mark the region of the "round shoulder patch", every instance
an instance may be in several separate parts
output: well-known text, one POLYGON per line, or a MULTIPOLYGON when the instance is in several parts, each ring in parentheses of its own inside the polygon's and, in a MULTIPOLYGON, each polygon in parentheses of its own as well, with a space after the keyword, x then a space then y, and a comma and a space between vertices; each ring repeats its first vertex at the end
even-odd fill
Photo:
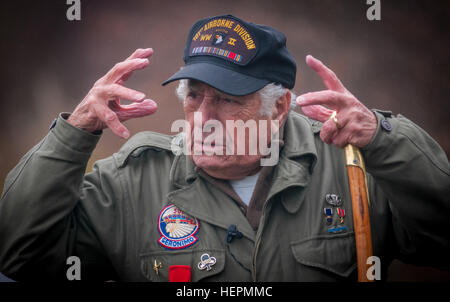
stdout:
POLYGON ((183 249, 192 245, 199 240, 194 236, 197 232, 199 228, 199 224, 198 220, 187 215, 180 210, 174 205, 170 205, 161 210, 158 219, 158 229, 161 235, 158 243, 165 248, 170 249, 183 249))

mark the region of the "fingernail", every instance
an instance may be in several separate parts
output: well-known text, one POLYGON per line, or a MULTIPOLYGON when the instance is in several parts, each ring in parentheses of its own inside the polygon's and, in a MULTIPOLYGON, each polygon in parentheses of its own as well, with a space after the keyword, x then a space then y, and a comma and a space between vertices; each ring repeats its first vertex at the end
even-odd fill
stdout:
POLYGON ((141 93, 137 93, 135 96, 135 97, 137 100, 141 100, 145 98, 145 94, 141 93))
POLYGON ((144 58, 142 59, 140 59, 140 63, 147 63, 148 61, 148 59, 144 58))
POLYGON ((128 131, 124 131, 122 132, 122 136, 124 139, 128 139, 130 135, 128 131))
POLYGON ((305 99, 303 97, 299 96, 299 98, 298 96, 296 100, 298 104, 302 103, 305 99))

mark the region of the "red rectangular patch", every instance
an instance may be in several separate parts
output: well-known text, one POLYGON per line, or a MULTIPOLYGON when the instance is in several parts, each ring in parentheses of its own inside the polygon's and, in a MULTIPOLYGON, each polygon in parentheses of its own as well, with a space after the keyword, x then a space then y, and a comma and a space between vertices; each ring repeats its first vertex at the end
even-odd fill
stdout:
POLYGON ((169 268, 169 282, 191 282, 191 270, 190 266, 186 265, 171 265, 169 268))

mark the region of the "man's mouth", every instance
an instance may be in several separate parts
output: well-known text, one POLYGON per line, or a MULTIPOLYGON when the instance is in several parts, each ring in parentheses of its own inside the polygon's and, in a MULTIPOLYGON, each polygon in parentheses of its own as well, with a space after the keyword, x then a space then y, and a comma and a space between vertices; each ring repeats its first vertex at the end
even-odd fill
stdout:
POLYGON ((207 141, 206 139, 204 140, 194 140, 194 145, 193 147, 199 151, 202 150, 203 152, 212 153, 218 153, 222 154, 223 152, 223 144, 219 144, 214 141, 207 141))
POLYGON ((194 144, 197 145, 205 147, 223 147, 223 145, 221 144, 216 144, 216 142, 214 141, 210 142, 206 142, 201 140, 196 140, 195 139, 194 144))

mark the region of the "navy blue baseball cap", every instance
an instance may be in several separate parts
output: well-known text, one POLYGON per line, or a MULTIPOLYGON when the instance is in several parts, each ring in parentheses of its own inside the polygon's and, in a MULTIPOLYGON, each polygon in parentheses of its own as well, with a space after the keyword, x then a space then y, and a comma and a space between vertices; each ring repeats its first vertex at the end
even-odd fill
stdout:
POLYGON ((257 91, 270 83, 282 84, 286 88, 292 89, 295 85, 296 69, 295 60, 286 48, 286 38, 284 34, 271 27, 244 21, 231 15, 221 15, 200 20, 194 24, 189 33, 183 56, 185 66, 165 81, 162 85, 181 79, 192 79, 200 81, 227 94, 236 96, 247 95, 257 91))

